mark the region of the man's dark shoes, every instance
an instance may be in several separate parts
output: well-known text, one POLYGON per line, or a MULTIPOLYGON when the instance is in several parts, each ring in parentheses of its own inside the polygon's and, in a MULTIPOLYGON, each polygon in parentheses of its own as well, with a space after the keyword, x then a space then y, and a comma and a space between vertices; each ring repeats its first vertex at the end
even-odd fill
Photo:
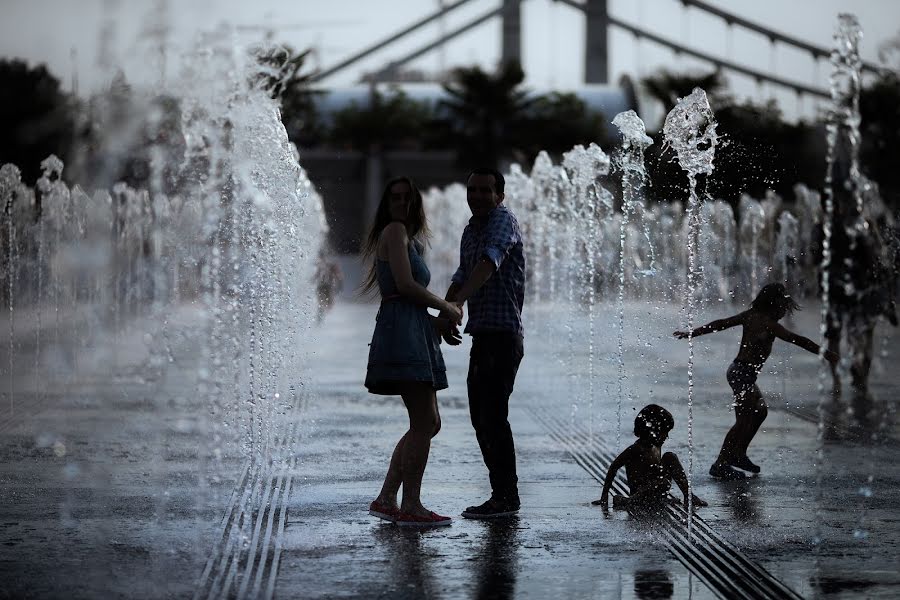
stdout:
POLYGON ((759 466, 753 463, 746 455, 736 460, 731 463, 732 466, 753 473, 760 473, 761 470, 759 466))
POLYGON ((491 519, 511 516, 515 514, 519 511, 520 505, 518 499, 508 500, 501 500, 493 497, 480 505, 467 507, 461 514, 464 518, 473 519, 491 519))

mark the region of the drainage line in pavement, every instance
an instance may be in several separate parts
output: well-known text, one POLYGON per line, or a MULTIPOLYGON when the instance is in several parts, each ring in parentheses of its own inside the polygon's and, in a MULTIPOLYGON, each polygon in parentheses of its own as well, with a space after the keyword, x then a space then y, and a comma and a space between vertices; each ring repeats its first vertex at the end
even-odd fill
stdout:
MULTIPOLYGON (((281 503, 277 532, 275 539, 274 550, 271 563, 271 568, 266 586, 264 598, 271 599, 274 594, 274 589, 280 561, 280 557, 283 545, 283 534, 287 517, 286 513, 287 507, 287 501, 281 503)), ((292 457, 290 463, 288 475, 285 487, 284 498, 289 500, 292 488, 292 482, 293 474, 296 463, 296 457, 292 457)), ((258 591, 258 587, 254 585, 254 594, 258 591)))
MULTIPOLYGON (((247 506, 252 500, 253 491, 259 478, 260 466, 252 461, 251 471, 252 476, 246 480, 241 491, 240 500, 231 514, 227 532, 222 550, 217 559, 218 565, 214 579, 210 582, 209 589, 205 596, 209 599, 215 599, 221 597, 230 586, 235 574, 242 547, 243 534, 248 518, 247 506)), ((205 593, 199 590, 198 593, 205 593)))
MULTIPOLYGON (((769 583, 761 591, 765 597, 797 597, 795 593, 757 564, 751 561, 732 545, 715 533, 703 519, 695 515, 693 519, 695 526, 693 530, 700 540, 712 548, 706 548, 710 555, 709 560, 719 556, 731 558, 739 572, 741 567, 747 571, 743 575, 748 582, 764 581, 769 583)), ((596 470, 586 469, 600 481, 613 459, 613 455, 598 439, 593 445, 601 445, 605 449, 583 452, 584 458, 592 462, 596 470), (601 457, 605 460, 605 465, 600 461, 601 457)), ((691 541, 687 539, 685 526, 686 512, 680 509, 680 505, 673 499, 677 504, 667 507, 671 533, 682 535, 686 544, 691 545, 691 541)), ((590 448, 589 438, 584 430, 577 432, 571 432, 570 436, 557 435, 564 445, 580 438, 589 441, 581 442, 582 447, 590 448)), ((617 491, 626 492, 624 481, 617 478, 615 485, 617 491)), ((565 425, 557 416, 557 431, 565 431, 565 425)), ((741 573, 733 573, 726 580, 731 584, 734 575, 741 577, 741 573)), ((700 545, 695 551, 705 550, 700 545)))
POLYGON ((241 474, 234 489, 220 524, 221 533, 205 566, 197 582, 194 600, 199 600, 215 565, 224 552, 232 533, 233 523, 238 516, 238 500, 243 494, 247 488, 247 482, 250 469, 250 462, 248 459, 244 464, 241 474))
MULTIPOLYGON (((269 600, 273 598, 283 545, 283 535, 287 520, 287 505, 291 497, 293 476, 297 462, 297 453, 291 449, 291 456, 287 470, 287 476, 282 497, 284 501, 281 504, 274 544, 268 580, 266 581, 264 599, 269 600)), ((302 393, 295 397, 295 412, 298 416, 307 412, 309 397, 302 393)), ((298 443, 299 418, 293 419, 287 447, 292 448, 298 443)), ((256 597, 261 587, 255 584, 252 597, 256 597)))
MULTIPOLYGON (((286 502, 290 495, 295 458, 291 458, 287 469, 282 468, 267 476, 257 461, 248 461, 236 486, 222 522, 222 533, 198 582, 194 599, 206 598, 210 599, 233 595, 237 598, 258 598, 264 586, 267 598, 272 598, 281 550, 281 537, 286 519, 286 502), (252 498, 260 493, 259 509, 251 510, 252 498), (252 532, 245 547, 243 531, 252 532), (235 580, 240 582, 238 590, 234 590, 235 580), (210 582, 210 577, 215 567, 216 575, 210 582), (273 544, 273 531, 277 532, 273 544), (254 476, 247 477, 251 470, 254 476)), ((276 445, 281 456, 296 443, 297 425, 299 419, 292 419, 286 435, 276 445)), ((295 412, 299 409, 300 402, 298 398, 293 408, 295 412)))
MULTIPOLYGON (((756 578, 763 580, 772 577, 769 573, 747 558, 739 551, 718 535, 699 517, 695 515, 694 520, 695 525, 693 529, 694 535, 710 546, 717 547, 718 553, 711 553, 708 559, 717 563, 721 563, 719 556, 730 556, 742 565, 744 569, 753 573, 752 581, 756 578)), ((597 449, 593 452, 579 452, 580 456, 576 457, 576 461, 600 481, 614 457, 610 452, 597 449)), ((683 527, 687 513, 680 509, 680 504, 668 507, 669 517, 675 527, 675 531, 683 535, 683 527)), ((575 433, 568 438, 557 436, 563 443, 576 441, 580 438, 589 439, 585 437, 585 432, 575 433)), ((781 589, 777 590, 777 594, 788 593, 794 593, 777 579, 773 579, 781 589)), ((617 478, 613 486, 627 496, 627 490, 623 482, 617 478)), ((590 448, 590 443, 582 440, 581 445, 586 448, 590 448)), ((558 421, 557 428, 561 428, 562 424, 558 421)), ((767 594, 772 590, 761 590, 767 594)), ((685 535, 686 543, 690 544, 685 535)), ((701 546, 698 550, 704 550, 701 546)))
MULTIPOLYGON (((264 487, 259 509, 254 511, 251 518, 253 522, 251 538, 247 553, 247 558, 243 574, 240 578, 240 585, 236 598, 244 598, 253 572, 257 562, 257 551, 258 545, 264 554, 267 548, 264 542, 260 547, 260 542, 263 541, 260 533, 263 520, 271 520, 273 503, 277 502, 278 495, 273 494, 273 477, 268 477, 264 487), (270 503, 270 494, 272 498, 270 503)), ((280 476, 276 485, 280 488, 280 476)), ((280 489, 277 489, 278 494, 280 494, 280 489)), ((260 559, 266 558, 262 555, 260 559)))
POLYGON ((14 412, 5 412, 5 416, 0 416, 0 433, 6 432, 16 426, 27 421, 41 412, 47 407, 49 399, 48 393, 40 394, 33 394, 32 402, 23 401, 29 394, 20 391, 19 401, 14 412))
MULTIPOLYGON (((725 598, 800 598, 797 594, 763 568, 749 559, 733 546, 715 533, 703 519, 693 515, 692 539, 688 539, 685 525, 687 514, 682 508, 669 505, 666 510, 667 521, 660 529, 672 554, 714 592, 725 598)), ((551 437, 563 445, 576 462, 597 480, 602 482, 614 455, 600 440, 591 440, 583 430, 575 430, 574 424, 566 424, 562 419, 546 410, 530 406, 529 411, 549 430, 551 437)), ((628 495, 623 476, 618 475, 612 486, 618 494, 628 495)))
POLYGON ((262 582, 267 577, 273 581, 277 572, 273 567, 273 556, 269 555, 274 549, 272 543, 272 530, 282 531, 281 520, 288 495, 285 473, 282 469, 275 484, 276 496, 268 507, 268 513, 266 521, 266 528, 261 547, 262 552, 259 558, 255 576, 253 580, 253 587, 248 596, 246 592, 251 578, 251 571, 249 567, 242 584, 241 589, 238 594, 238 598, 258 598, 262 582))

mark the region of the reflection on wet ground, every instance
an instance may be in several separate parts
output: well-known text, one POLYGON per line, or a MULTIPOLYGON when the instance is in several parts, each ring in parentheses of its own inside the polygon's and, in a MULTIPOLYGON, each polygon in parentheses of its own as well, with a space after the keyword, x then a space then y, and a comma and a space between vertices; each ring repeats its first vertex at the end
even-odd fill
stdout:
POLYGON ((431 564, 433 557, 426 555, 422 543, 422 537, 428 535, 434 531, 399 528, 387 523, 379 523, 371 531, 376 544, 389 559, 390 578, 395 586, 394 592, 400 597, 418 598, 427 597, 435 597, 436 587, 435 577, 431 564))
POLYGON ((748 526, 758 525, 760 521, 759 499, 754 495, 757 493, 756 488, 752 483, 752 479, 747 479, 721 483, 726 505, 730 511, 734 520, 748 526))
POLYGON ((477 564, 474 575, 475 579, 473 597, 479 600, 515 598, 518 548, 519 516, 508 519, 483 522, 484 532, 474 559, 477 564))
POLYGON ((673 597, 674 587, 670 575, 667 571, 656 568, 636 570, 634 574, 634 593, 636 597, 642 600, 665 600, 673 597))

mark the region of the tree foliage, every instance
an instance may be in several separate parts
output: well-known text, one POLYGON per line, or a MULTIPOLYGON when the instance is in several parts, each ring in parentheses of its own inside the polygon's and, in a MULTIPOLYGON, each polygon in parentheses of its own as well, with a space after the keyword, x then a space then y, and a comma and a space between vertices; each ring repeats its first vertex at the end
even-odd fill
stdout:
POLYGON ((29 67, 27 63, 18 59, 0 59, 0 163, 14 163, 20 168, 24 181, 32 185, 41 174, 40 163, 51 154, 55 154, 65 161, 69 160, 75 137, 76 120, 74 99, 61 89, 60 81, 50 73, 44 65, 29 67))
POLYGON ((510 61, 501 65, 496 73, 489 73, 476 66, 459 68, 452 72, 451 81, 443 86, 451 98, 440 102, 448 114, 461 166, 496 165, 515 156, 517 150, 521 151, 529 123, 528 111, 535 101, 522 86, 525 74, 518 62, 510 61))
POLYGON ((383 94, 373 87, 370 105, 360 106, 354 102, 349 106, 335 112, 333 116, 334 122, 328 139, 334 145, 366 151, 380 149, 411 149, 426 145, 429 122, 434 118, 430 105, 412 99, 402 90, 395 88, 388 94, 383 94))
POLYGON ((900 148, 897 143, 900 139, 900 74, 888 70, 869 86, 862 89, 860 97, 861 129, 862 146, 860 154, 862 169, 871 179, 878 183, 885 201, 895 208, 900 207, 900 148))
POLYGON ((300 147, 308 147, 321 142, 326 133, 316 108, 315 99, 321 92, 313 87, 316 71, 306 69, 312 48, 299 52, 290 46, 282 44, 260 48, 256 51, 256 58, 260 68, 255 80, 270 96, 281 103, 282 120, 290 140, 300 147))
POLYGON ((747 193, 756 198, 762 198, 767 190, 773 190, 784 198, 792 198, 793 186, 798 182, 817 187, 823 183, 824 165, 819 153, 813 146, 816 132, 803 122, 792 124, 785 121, 781 111, 775 102, 755 103, 748 101, 739 104, 730 100, 714 108, 719 126, 717 130, 724 143, 721 151, 717 153, 716 168, 710 180, 709 190, 714 196, 736 202, 742 193, 747 193))
POLYGON ((606 116, 599 112, 590 110, 585 103, 574 93, 553 92, 549 94, 536 97, 528 112, 529 127, 523 134, 523 148, 527 154, 521 161, 529 165, 541 150, 547 151, 552 156, 560 156, 577 144, 588 145, 593 142, 607 149, 612 142, 606 134, 606 116))
POLYGON ((641 83, 645 91, 653 98, 662 103, 666 114, 676 106, 679 99, 689 95, 694 88, 701 87, 712 101, 726 86, 726 81, 719 70, 705 74, 675 73, 665 69, 661 69, 654 74, 641 79, 641 83))

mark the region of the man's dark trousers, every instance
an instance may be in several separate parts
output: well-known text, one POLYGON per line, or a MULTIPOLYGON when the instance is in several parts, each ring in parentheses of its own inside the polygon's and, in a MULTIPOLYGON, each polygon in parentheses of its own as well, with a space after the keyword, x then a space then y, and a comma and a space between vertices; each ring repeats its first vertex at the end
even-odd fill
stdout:
POLYGON ((473 338, 467 382, 471 422, 474 428, 490 478, 493 494, 496 499, 513 502, 518 505, 518 494, 514 442, 508 419, 508 406, 518 369, 524 354, 523 337, 515 332, 485 332, 473 334, 473 338))

